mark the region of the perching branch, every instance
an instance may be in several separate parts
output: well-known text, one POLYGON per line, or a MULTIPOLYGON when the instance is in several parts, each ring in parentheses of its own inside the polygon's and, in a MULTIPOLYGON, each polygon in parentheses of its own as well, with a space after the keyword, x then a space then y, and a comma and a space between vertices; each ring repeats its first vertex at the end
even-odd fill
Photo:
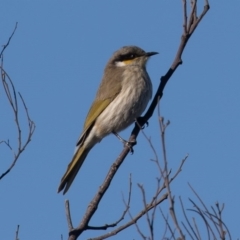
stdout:
MULTIPOLYGON (((183 0, 183 13, 184 17, 183 30, 179 47, 176 55, 170 68, 165 75, 161 77, 160 84, 152 102, 148 110, 145 115, 137 120, 134 128, 129 139, 129 142, 136 142, 136 139, 140 131, 142 126, 144 126, 151 117, 159 101, 163 95, 163 91, 168 81, 180 64, 182 64, 182 55, 186 45, 188 41, 202 19, 210 8, 209 5, 208 0, 205 0, 205 5, 203 10, 199 17, 197 17, 196 4, 198 0, 194 0, 192 5, 192 9, 188 22, 187 19, 187 13, 186 0, 183 0)), ((124 147, 123 151, 120 154, 116 160, 111 166, 103 183, 100 187, 99 190, 92 200, 87 208, 83 218, 78 226, 72 230, 69 231, 69 240, 76 240, 81 234, 84 230, 90 229, 88 225, 92 217, 96 211, 101 200, 111 183, 117 171, 130 151, 130 147, 124 147)), ((139 215, 144 214, 151 209, 157 205, 152 204, 139 215)), ((113 231, 116 233, 122 230, 120 229, 113 231)), ((165 198, 169 195, 166 193, 165 198)), ((180 232, 180 236, 183 237, 183 236, 180 232)))

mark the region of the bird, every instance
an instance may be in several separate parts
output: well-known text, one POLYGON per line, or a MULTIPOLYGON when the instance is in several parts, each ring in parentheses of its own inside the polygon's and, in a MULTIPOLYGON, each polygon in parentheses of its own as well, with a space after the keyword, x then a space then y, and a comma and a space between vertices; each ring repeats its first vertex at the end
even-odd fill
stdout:
POLYGON ((136 46, 125 46, 114 52, 109 60, 104 70, 103 77, 93 102, 87 115, 83 128, 83 130, 76 144, 75 152, 71 161, 68 166, 66 171, 62 178, 57 192, 63 191, 63 195, 68 191, 77 174, 88 154, 95 144, 100 142, 103 138, 112 133, 116 135, 119 139, 123 139, 117 134, 121 131, 125 129, 133 123, 143 113, 146 108, 148 103, 152 96, 152 82, 146 70, 146 64, 149 57, 159 53, 157 52, 146 52, 142 49, 136 46))

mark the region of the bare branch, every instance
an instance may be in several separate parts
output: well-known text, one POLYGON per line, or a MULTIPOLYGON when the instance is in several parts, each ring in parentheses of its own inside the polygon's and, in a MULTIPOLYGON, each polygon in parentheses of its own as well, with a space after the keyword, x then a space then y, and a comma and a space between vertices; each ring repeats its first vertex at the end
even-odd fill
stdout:
POLYGON ((28 135, 26 140, 24 142, 22 135, 21 125, 19 120, 19 116, 18 101, 17 96, 13 82, 10 77, 4 69, 3 66, 3 58, 2 56, 1 63, 1 67, 0 65, 2 83, 9 103, 12 109, 14 116, 17 130, 18 140, 18 148, 16 152, 14 151, 9 142, 9 139, 8 141, 2 140, 0 143, 5 143, 12 152, 13 154, 13 161, 12 163, 7 170, 0 175, 0 179, 1 179, 8 174, 15 165, 21 154, 25 149, 30 142, 32 138, 32 136, 35 130, 35 125, 33 121, 31 119, 29 115, 27 107, 23 98, 21 94, 19 93, 18 93, 25 110, 26 118, 27 116, 28 130, 28 135))
POLYGON ((224 204, 223 203, 221 210, 219 204, 218 202, 215 204, 218 211, 218 220, 220 231, 220 233, 221 239, 225 239, 226 232, 223 228, 222 216, 222 212, 224 208, 224 204))
POLYGON ((198 236, 198 239, 201 240, 201 238, 197 224, 195 220, 195 218, 192 219, 193 221, 196 232, 198 236))
MULTIPOLYGON (((162 190, 166 188, 166 185, 164 181, 162 186, 159 185, 161 179, 157 179, 157 187, 156 192, 152 199, 152 201, 148 204, 147 205, 145 192, 143 186, 139 185, 138 185, 140 188, 142 192, 143 199, 144 205, 144 209, 141 216, 138 215, 138 217, 140 217, 147 213, 147 212, 151 209, 147 210, 151 204, 152 206, 153 211, 154 212, 156 208, 159 203, 160 205, 160 203, 157 198, 162 191, 162 190)), ((99 239, 103 239, 107 238, 116 234, 120 231, 124 230, 124 227, 129 227, 130 225, 128 224, 135 224, 137 230, 143 239, 147 238, 146 237, 141 231, 136 223, 136 216, 134 219, 132 216, 130 212, 129 212, 131 220, 130 222, 122 226, 121 226, 117 229, 112 231, 112 232, 102 235, 98 237, 93 238, 94 240, 99 239)), ((182 168, 184 161, 182 161, 179 168, 172 178, 171 178, 170 182, 174 180, 180 171, 179 169, 182 168)), ((150 229, 154 229, 153 228, 152 226, 154 217, 152 219, 152 221, 151 222, 149 215, 148 218, 148 222, 150 229)), ((151 236, 153 240, 153 230, 151 236)), ((129 204, 128 205, 125 201, 125 205, 128 206, 129 204)), ((167 197, 167 195, 163 194, 166 196, 165 200, 167 197)), ((173 233, 175 231, 172 231, 172 235, 173 233)), ((174 239, 176 238, 173 235, 174 239)), ((154 216, 154 213, 153 214, 153 216, 154 216)))
MULTIPOLYGON (((137 222, 138 221, 134 222, 135 228, 136 226, 137 231, 143 240, 146 240, 147 238, 140 229, 137 223, 137 222)), ((128 213, 131 219, 131 221, 133 221, 133 217, 129 209, 128 212, 128 213)), ((126 206, 126 203, 125 204, 126 206)))
POLYGON ((189 209, 187 210, 192 211, 196 213, 201 217, 205 224, 207 229, 209 229, 214 239, 217 239, 215 234, 212 228, 209 223, 205 217, 205 214, 204 213, 200 208, 193 200, 189 199, 189 201, 193 204, 196 209, 197 210, 193 209, 189 209))
POLYGON ((187 227, 184 223, 185 222, 181 222, 181 223, 188 234, 191 239, 194 240, 195 240, 187 227))
POLYGON ((183 27, 183 33, 186 34, 187 32, 187 5, 186 0, 183 0, 183 16, 184 14, 183 18, 184 16, 183 27))
POLYGON ((70 209, 70 205, 69 200, 66 200, 65 203, 65 209, 67 221, 69 230, 70 232, 73 228, 71 216, 70 209))
MULTIPOLYGON (((211 206, 211 209, 212 207, 214 213, 213 214, 209 212, 204 213, 208 216, 209 215, 215 219, 214 224, 218 224, 217 225, 219 228, 219 235, 221 239, 225 239, 225 235, 227 234, 229 235, 229 239, 232 239, 231 236, 230 232, 228 228, 224 222, 222 221, 222 217, 218 215, 220 214, 215 212, 217 211, 211 206), (221 221, 221 225, 220 227, 220 223, 221 221), (225 231, 224 229, 225 227, 225 231)), ((218 211, 218 207, 217 205, 218 203, 215 204, 218 211)), ((222 210, 220 211, 223 211, 223 207, 222 210)), ((224 207, 224 204, 223 205, 224 207)), ((222 216, 222 213, 221 214, 222 216)))
POLYGON ((14 154, 14 152, 10 144, 9 140, 5 141, 6 140, 2 140, 1 142, 0 140, 0 144, 4 143, 2 144, 5 144, 14 154))
MULTIPOLYGON (((149 213, 147 211, 146 213, 146 218, 148 225, 150 233, 151 238, 149 239, 153 240, 154 238, 153 223, 152 225, 153 221, 150 221, 149 213)), ((138 186, 140 189, 142 193, 144 207, 145 209, 147 208, 147 204, 145 191, 143 185, 139 184, 138 185, 138 186)))
POLYGON ((196 0, 191 0, 191 8, 192 8, 188 24, 187 29, 187 33, 190 33, 191 28, 194 22, 196 22, 197 17, 196 16, 196 0))
MULTIPOLYGON (((157 198, 160 193, 158 193, 158 191, 160 187, 160 178, 157 178, 157 187, 155 195, 152 200, 152 203, 156 202, 157 198)), ((155 222, 155 216, 157 208, 157 206, 154 208, 153 209, 151 217, 151 224, 153 230, 154 220, 155 222)), ((153 236, 152 239, 153 240, 153 236)))
MULTIPOLYGON (((191 224, 190 223, 185 211, 181 197, 179 197, 181 205, 182 210, 186 221, 187 221, 187 223, 191 230, 194 235, 195 235, 196 239, 198 239, 198 238, 191 224)), ((182 223, 184 227, 187 231, 189 235, 192 239, 194 239, 185 225, 185 224, 182 223)))
MULTIPOLYGON (((204 222, 206 226, 206 228, 208 232, 208 239, 211 239, 210 234, 210 232, 213 238, 214 239, 218 239, 225 240, 227 234, 229 235, 229 239, 231 239, 231 236, 229 230, 224 222, 223 223, 222 216, 222 212, 224 208, 224 204, 220 207, 217 201, 216 205, 215 203, 216 209, 216 210, 211 205, 212 212, 210 212, 208 208, 206 206, 203 201, 189 183, 190 188, 193 192, 200 202, 204 209, 201 209, 193 200, 189 199, 192 204, 193 204, 194 208, 195 209, 188 209, 188 210, 198 214, 204 222)), ((193 219, 195 229, 194 231, 186 215, 185 211, 183 211, 185 218, 187 221, 192 231, 197 239, 201 239, 200 233, 197 225, 194 218, 193 219)), ((180 198, 181 204, 183 210, 183 205, 181 200, 180 198)))
POLYGON ((20 225, 17 225, 16 235, 15 236, 15 240, 19 240, 18 234, 19 236, 19 231, 20 225))
POLYGON ((147 204, 147 209, 145 209, 140 212, 134 217, 133 216, 132 220, 116 229, 115 229, 111 232, 100 236, 95 238, 90 239, 93 240, 100 240, 105 239, 109 237, 113 236, 125 229, 136 223, 141 217, 145 215, 147 211, 149 211, 167 199, 168 195, 166 192, 165 194, 163 194, 161 198, 157 200, 154 204, 147 204))
MULTIPOLYGON (((165 139, 165 132, 171 121, 167 121, 165 125, 164 121, 164 117, 160 117, 160 112, 159 103, 158 106, 158 117, 161 131, 161 135, 162 149, 164 161, 164 168, 161 167, 158 158, 156 151, 152 144, 151 139, 147 137, 142 128, 142 130, 141 130, 144 136, 148 142, 154 153, 156 160, 151 160, 157 164, 160 174, 161 178, 165 179, 164 180, 162 187, 158 186, 157 192, 153 198, 152 202, 156 199, 158 195, 164 188, 168 188, 168 196, 170 197, 169 192, 170 194, 170 189, 169 185, 176 177, 181 171, 182 167, 188 156, 188 155, 183 159, 178 169, 172 178, 170 180, 169 178, 171 171, 168 171, 167 162, 166 152, 165 139)), ((150 230, 152 240, 153 238, 153 219, 155 218, 152 218, 152 223, 150 220, 148 213, 146 215, 149 228, 150 230)), ((145 196, 145 192, 143 187, 142 185, 138 185, 140 188, 142 192, 143 200, 145 206, 146 203, 145 196)), ((176 226, 176 217, 174 220, 176 226)), ((179 228, 181 231, 180 227, 179 225, 179 228)), ((184 239, 182 235, 181 237, 184 239)), ((171 205, 170 208, 171 210, 171 205)), ((175 216, 175 211, 174 214, 175 216)))
MULTIPOLYGON (((172 197, 170 186, 169 175, 167 174, 168 172, 168 164, 166 152, 165 137, 165 131, 168 125, 169 125, 169 121, 167 121, 166 125, 164 122, 164 118, 159 116, 159 120, 161 135, 162 150, 163 154, 164 164, 164 180, 166 188, 168 193, 169 207, 170 214, 177 230, 178 230, 181 239, 185 239, 185 237, 178 223, 178 221, 175 212, 174 201, 174 197, 172 197)), ((159 113, 160 115, 160 110, 159 113)))
POLYGON ((8 40, 8 41, 4 46, 3 44, 3 48, 0 54, 0 59, 2 57, 3 53, 10 43, 11 40, 13 36, 14 35, 17 28, 18 22, 16 22, 14 29, 11 35, 8 40))
POLYGON ((172 238, 176 239, 174 233, 174 232, 171 227, 168 220, 168 217, 165 217, 164 213, 163 212, 160 207, 159 207, 161 214, 165 222, 167 227, 169 230, 171 234, 171 238, 174 237, 172 238))
POLYGON ((166 222, 165 220, 165 229, 163 233, 163 235, 161 239, 167 239, 166 235, 168 230, 168 218, 166 222))
POLYGON ((175 176, 171 177, 170 182, 169 180, 170 184, 177 176, 182 170, 182 168, 189 155, 187 154, 182 160, 180 165, 178 169, 174 175, 175 176))
POLYGON ((131 199, 132 187, 132 182, 131 175, 130 173, 129 182, 129 186, 128 201, 126 202, 124 198, 124 195, 123 197, 123 201, 125 205, 125 209, 122 214, 120 218, 116 221, 115 222, 110 224, 106 224, 103 226, 90 226, 86 227, 89 229, 96 230, 105 230, 109 228, 116 227, 124 218, 127 212, 129 211, 131 199))
MULTIPOLYGON (((209 214, 209 210, 208 209, 201 198, 200 197, 190 184, 189 182, 188 184, 189 186, 193 192, 200 202, 204 208, 207 214, 208 212, 209 214)), ((211 215, 207 215, 214 224, 215 227, 218 232, 218 229, 216 225, 212 216, 211 215)), ((199 215, 200 213, 202 217, 202 211, 200 211, 200 208, 191 200, 190 200, 194 205, 198 210, 199 208, 199 215)), ((205 219, 204 217, 201 218, 205 219)), ((213 231, 212 232, 214 235, 213 231)))
MULTIPOLYGON (((90 203, 83 218, 78 227, 72 230, 69 234, 69 240, 76 239, 84 230, 88 229, 88 224, 93 215, 97 209, 100 202, 102 198, 106 192, 113 178, 116 173, 118 168, 119 168, 123 161, 123 157, 122 159, 120 155, 115 162, 112 165, 103 183, 100 187, 98 191, 90 203)), ((129 151, 129 149, 127 146, 126 151, 129 151)))

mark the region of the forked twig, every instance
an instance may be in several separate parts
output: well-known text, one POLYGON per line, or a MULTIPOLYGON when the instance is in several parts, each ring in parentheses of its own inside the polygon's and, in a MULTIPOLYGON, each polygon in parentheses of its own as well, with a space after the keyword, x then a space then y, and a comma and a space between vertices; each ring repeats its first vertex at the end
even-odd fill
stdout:
POLYGON ((22 136, 21 123, 20 125, 19 115, 18 100, 15 88, 13 82, 10 77, 4 69, 3 66, 3 55, 2 55, 7 46, 9 45, 10 41, 14 34, 17 27, 17 22, 14 30, 7 43, 4 47, 0 54, 1 58, 1 64, 0 68, 1 74, 1 78, 5 94, 6 94, 8 101, 12 109, 14 115, 17 131, 18 145, 17 150, 13 150, 13 149, 10 144, 9 140, 2 140, 1 139, 0 144, 3 143, 12 151, 13 155, 13 160, 11 164, 6 171, 1 174, 0 176, 0 180, 10 172, 15 165, 21 154, 25 149, 30 142, 32 138, 33 134, 35 130, 35 125, 33 121, 31 119, 25 102, 21 94, 18 91, 18 94, 20 98, 24 108, 26 117, 27 117, 28 129, 28 134, 25 142, 22 136))

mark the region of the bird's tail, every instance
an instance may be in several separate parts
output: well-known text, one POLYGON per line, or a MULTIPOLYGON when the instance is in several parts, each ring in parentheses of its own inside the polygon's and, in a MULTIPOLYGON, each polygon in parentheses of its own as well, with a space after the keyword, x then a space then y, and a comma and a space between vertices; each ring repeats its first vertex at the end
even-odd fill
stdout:
POLYGON ((63 194, 65 194, 67 192, 71 185, 78 172, 91 148, 87 148, 87 149, 82 146, 82 147, 79 148, 74 155, 72 160, 69 164, 66 172, 63 177, 62 176, 61 182, 58 188, 58 192, 62 191, 64 188, 63 194))

